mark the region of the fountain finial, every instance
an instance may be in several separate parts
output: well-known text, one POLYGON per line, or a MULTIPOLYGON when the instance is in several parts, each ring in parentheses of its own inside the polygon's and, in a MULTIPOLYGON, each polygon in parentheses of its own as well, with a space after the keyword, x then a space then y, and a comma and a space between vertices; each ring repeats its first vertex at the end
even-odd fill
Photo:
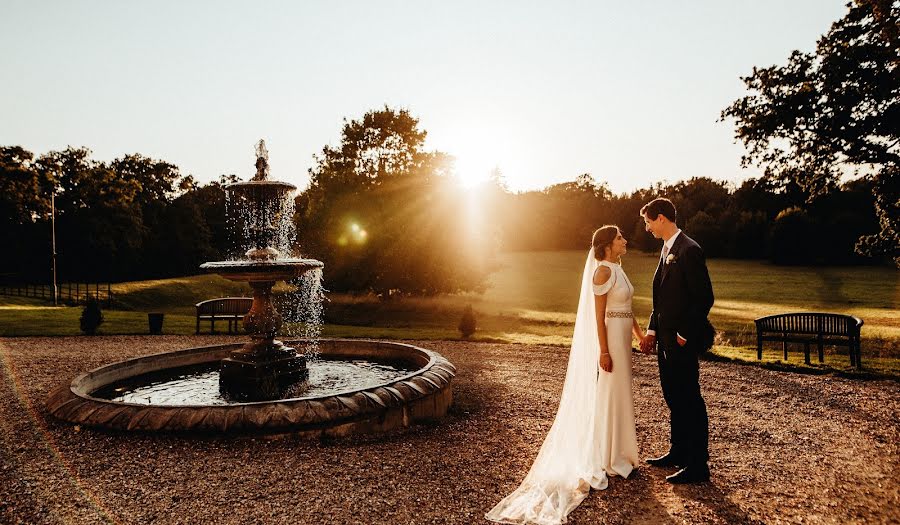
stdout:
POLYGON ((268 152, 263 139, 261 139, 257 144, 255 148, 256 156, 257 156, 256 165, 257 172, 253 179, 259 181, 268 180, 269 168, 268 161, 269 157, 268 152))

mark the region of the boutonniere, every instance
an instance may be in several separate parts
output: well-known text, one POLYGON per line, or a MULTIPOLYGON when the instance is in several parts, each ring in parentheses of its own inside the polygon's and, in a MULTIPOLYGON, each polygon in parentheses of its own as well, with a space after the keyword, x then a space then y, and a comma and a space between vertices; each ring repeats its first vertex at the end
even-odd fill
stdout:
POLYGON ((669 254, 666 259, 665 262, 666 265, 671 264, 676 262, 678 260, 677 259, 674 254, 669 254))

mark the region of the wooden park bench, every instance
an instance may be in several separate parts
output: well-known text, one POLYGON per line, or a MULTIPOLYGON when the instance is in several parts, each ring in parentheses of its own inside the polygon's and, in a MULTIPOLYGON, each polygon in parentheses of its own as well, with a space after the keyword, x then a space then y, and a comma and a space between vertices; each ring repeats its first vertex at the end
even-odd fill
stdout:
POLYGON ((210 320, 210 333, 214 333, 214 327, 216 319, 228 321, 228 333, 234 333, 238 326, 238 324, 249 311, 252 305, 252 298, 244 297, 227 297, 221 298, 206 300, 196 304, 196 333, 200 334, 200 324, 201 320, 210 320))
POLYGON ((860 342, 860 331, 864 322, 860 319, 849 315, 826 313, 787 313, 762 317, 755 320, 757 332, 758 359, 762 359, 763 341, 772 341, 781 342, 785 361, 788 357, 787 343, 804 343, 805 363, 810 365, 810 346, 813 342, 817 345, 819 363, 824 362, 824 345, 839 345, 848 347, 851 366, 861 367, 860 342))

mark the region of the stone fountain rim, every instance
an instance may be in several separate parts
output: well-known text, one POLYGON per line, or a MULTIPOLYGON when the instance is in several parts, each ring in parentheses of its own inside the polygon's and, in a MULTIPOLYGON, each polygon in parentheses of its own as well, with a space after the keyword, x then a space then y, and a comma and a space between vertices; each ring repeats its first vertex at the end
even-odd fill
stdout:
MULTIPOLYGON (((324 346, 333 345, 333 351, 323 350, 322 355, 336 354, 350 356, 355 349, 360 357, 377 357, 379 346, 414 351, 408 358, 420 361, 427 356, 427 362, 413 372, 381 384, 319 396, 217 405, 146 405, 105 400, 87 395, 85 384, 89 376, 114 367, 127 367, 141 360, 153 361, 170 357, 169 366, 138 372, 131 370, 131 375, 208 362, 222 356, 240 344, 210 345, 148 355, 108 364, 80 374, 51 393, 46 402, 46 407, 50 415, 73 424, 128 431, 207 433, 290 433, 310 437, 343 436, 355 433, 379 433, 406 427, 415 422, 435 420, 445 415, 452 401, 451 381, 457 369, 439 353, 406 343, 366 339, 319 339, 324 346), (362 350, 351 346, 363 344, 362 350)), ((96 378, 91 391, 122 378, 96 378)))
MULTIPOLYGON (((426 354, 429 358, 428 363, 405 375, 377 384, 358 389, 348 390, 323 395, 279 399, 275 400, 229 403, 225 405, 212 405, 196 404, 176 405, 172 404, 156 405, 124 402, 95 397, 75 390, 79 382, 83 381, 90 375, 101 371, 107 368, 111 368, 143 360, 152 361, 154 357, 159 357, 183 352, 187 354, 195 351, 219 349, 236 348, 242 347, 244 343, 230 343, 214 345, 209 345, 147 355, 118 361, 106 364, 78 375, 71 382, 72 393, 82 398, 106 404, 140 407, 176 408, 205 408, 212 407, 219 408, 238 407, 252 405, 263 405, 299 401, 317 401, 337 396, 347 396, 366 391, 384 387, 396 383, 408 380, 433 367, 441 356, 431 351, 405 343, 390 342, 373 339, 356 339, 343 338, 339 339, 320 339, 320 341, 341 342, 359 342, 385 344, 409 348, 426 354)), ((282 342, 287 345, 308 341, 303 339, 291 339, 282 342)), ((152 372, 158 372, 167 369, 163 368, 152 372)))

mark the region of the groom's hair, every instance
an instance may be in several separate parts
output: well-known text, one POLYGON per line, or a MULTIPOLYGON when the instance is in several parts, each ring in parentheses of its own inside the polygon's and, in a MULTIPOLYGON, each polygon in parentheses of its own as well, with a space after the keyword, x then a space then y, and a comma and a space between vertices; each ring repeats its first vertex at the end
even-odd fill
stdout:
POLYGON ((677 214, 676 209, 672 201, 666 198, 657 198, 642 207, 639 214, 646 217, 651 220, 656 220, 659 215, 663 215, 670 221, 675 223, 677 214))

